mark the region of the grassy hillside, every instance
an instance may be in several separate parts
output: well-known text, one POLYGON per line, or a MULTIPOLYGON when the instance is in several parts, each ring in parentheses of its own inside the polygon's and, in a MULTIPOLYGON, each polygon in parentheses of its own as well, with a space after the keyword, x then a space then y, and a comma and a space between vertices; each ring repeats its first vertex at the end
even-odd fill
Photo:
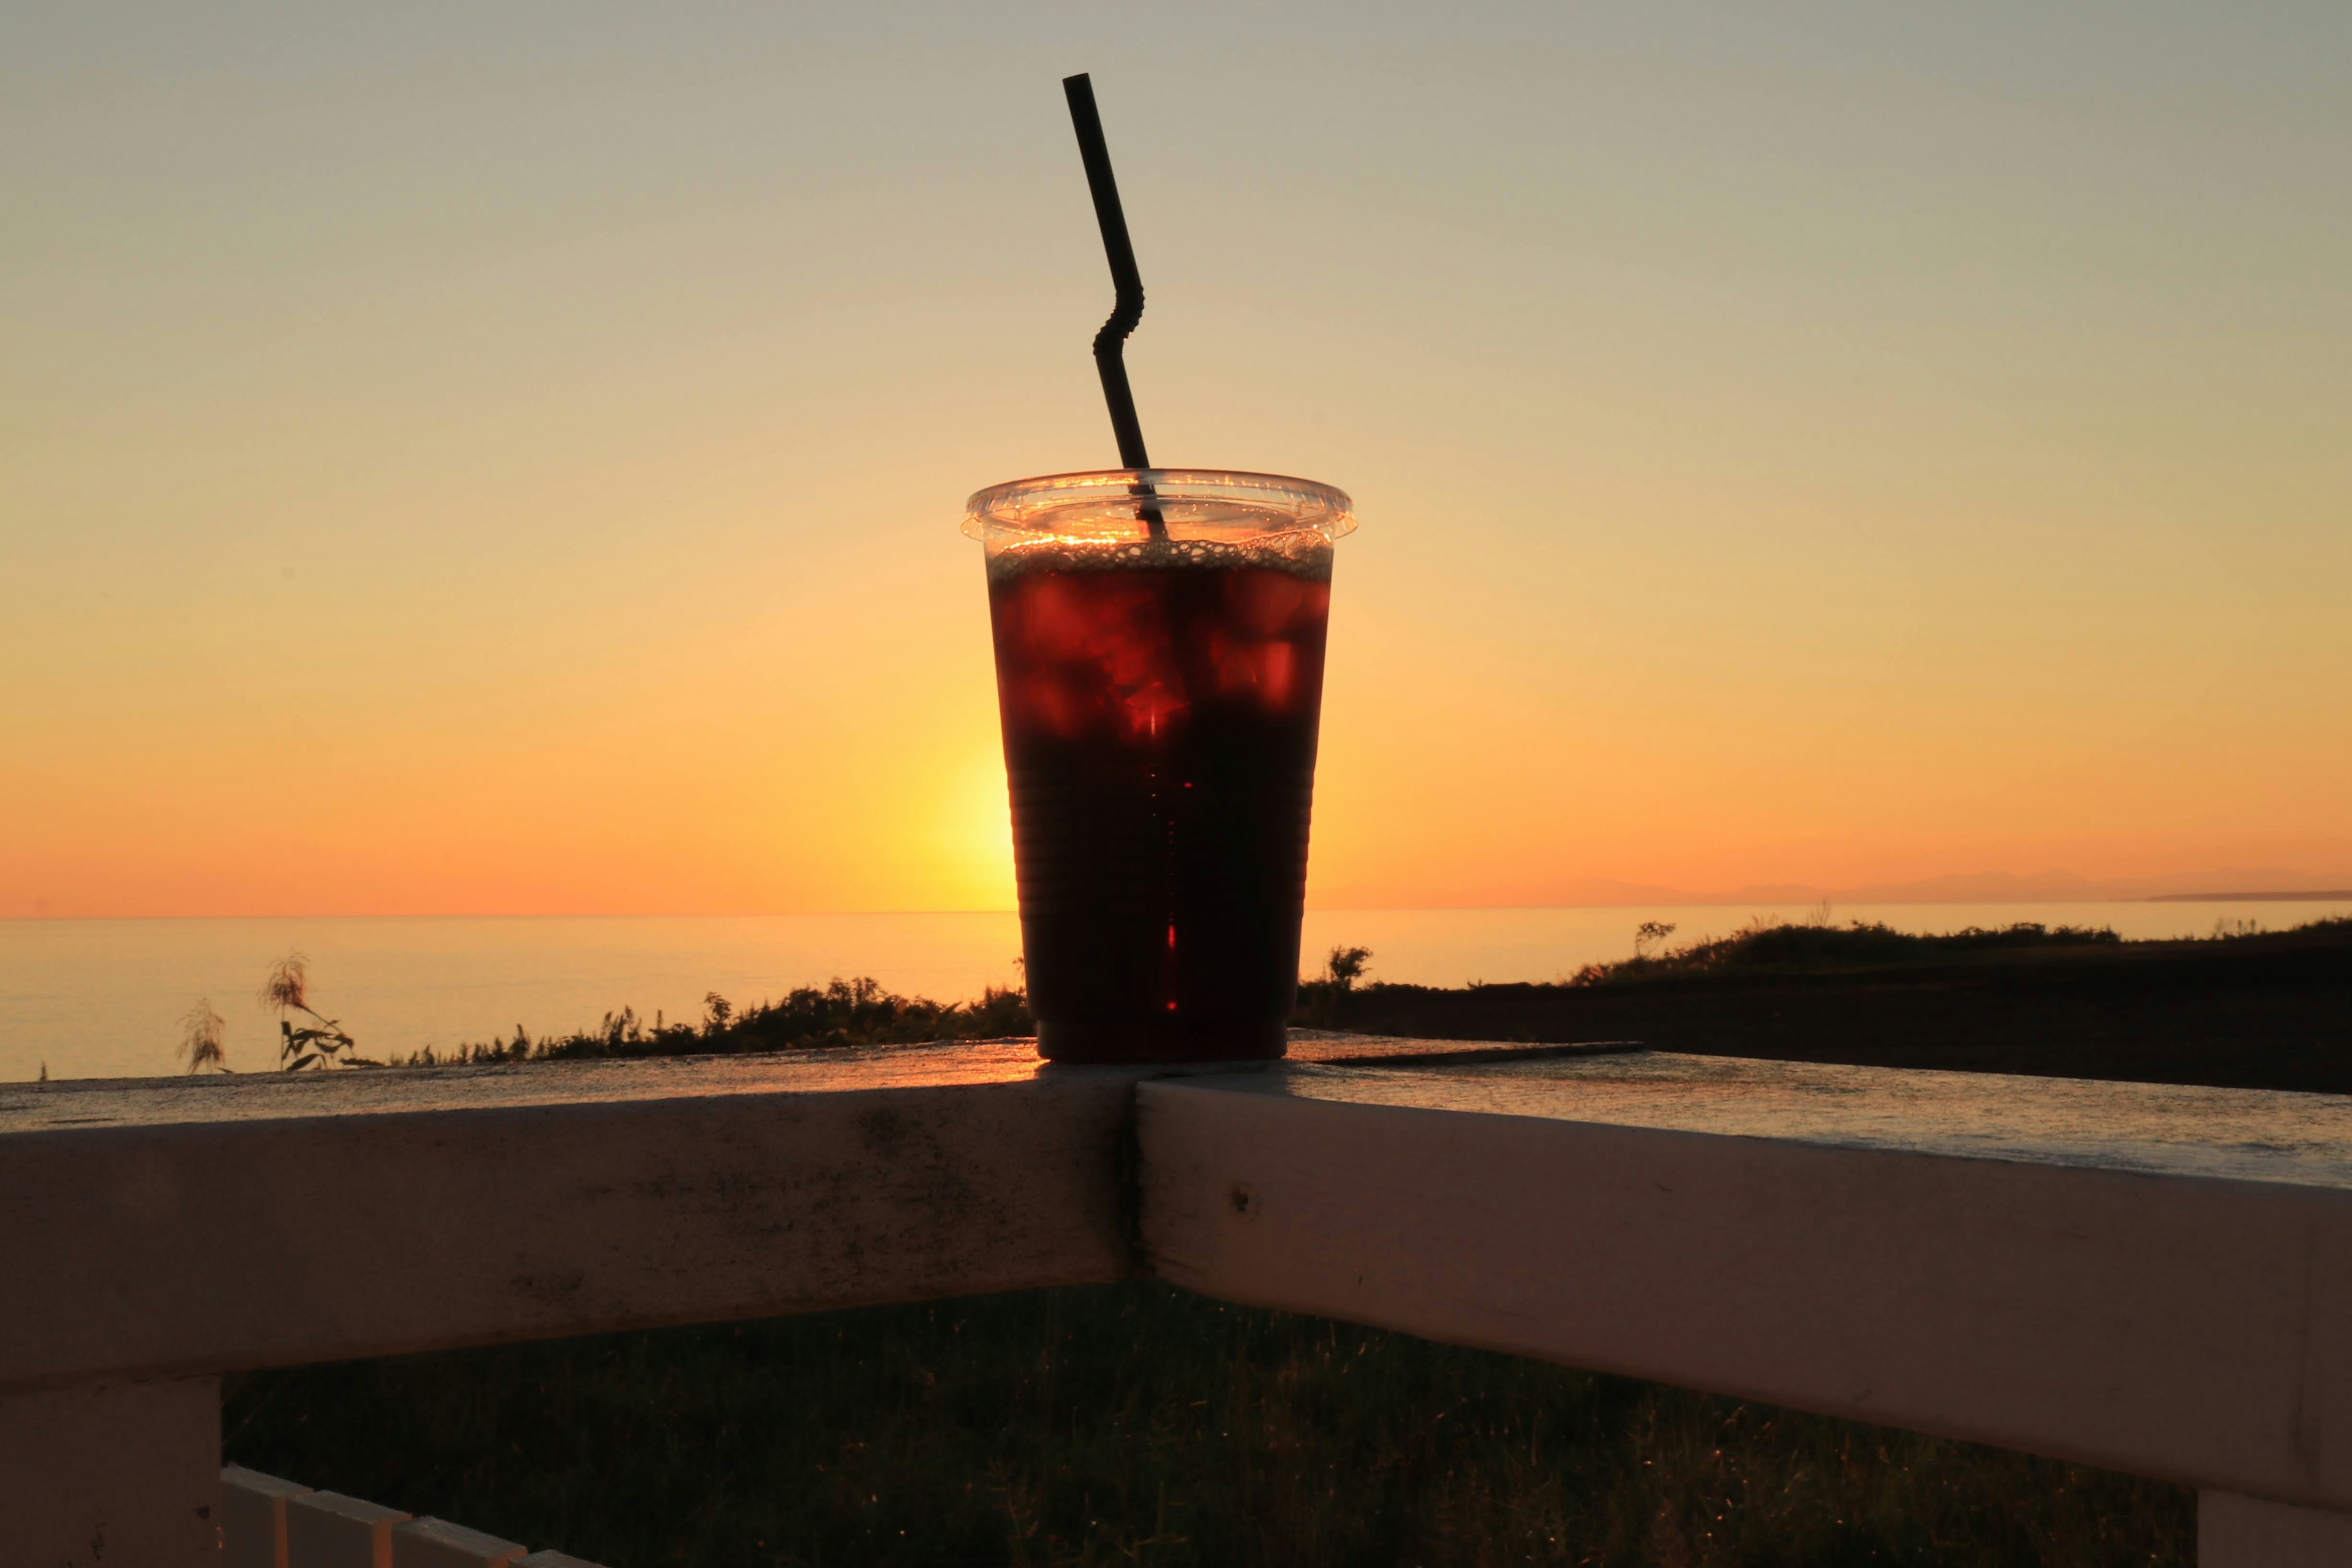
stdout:
POLYGON ((1566 984, 1485 985, 1460 989, 1324 983, 1307 988, 1302 1014, 1323 1026, 1431 1037, 1551 1041, 1629 1037, 1665 1049, 1765 1058, 2352 1093, 2352 921, 2331 920, 2293 931, 2168 942, 2119 942, 2111 932, 2031 927, 1918 937, 1871 926, 1769 926, 1663 956, 1591 969, 1566 984))
POLYGON ((2193 1561, 2193 1499, 2178 1488, 1303 1318, 1226 1306, 1156 1284, 1136 1283, 247 1375, 228 1389, 226 1451, 238 1462, 630 1568, 665 1564, 1269 1565, 1388 1568, 1447 1564, 1774 1565, 1919 1564, 2095 1568, 2193 1561))

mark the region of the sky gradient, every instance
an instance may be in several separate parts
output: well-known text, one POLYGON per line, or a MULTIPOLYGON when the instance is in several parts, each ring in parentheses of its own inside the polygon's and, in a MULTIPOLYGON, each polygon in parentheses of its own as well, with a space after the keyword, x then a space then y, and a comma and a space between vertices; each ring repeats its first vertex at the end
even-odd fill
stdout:
POLYGON ((954 525, 980 485, 1115 460, 1087 347, 1110 295, 1057 79, 1093 72, 1150 301, 1129 355, 1145 428, 1161 462, 1299 473, 1352 491, 1363 527, 1339 549, 1309 900, 1326 906, 1576 902, 1638 889, 1852 888, 2053 868, 2152 889, 2231 868, 2352 886, 2352 11, 2336 4, 1716 7, 415 5, 8 7, 0 51, 0 915, 765 911, 1006 907, 1013 895, 980 562, 954 525))

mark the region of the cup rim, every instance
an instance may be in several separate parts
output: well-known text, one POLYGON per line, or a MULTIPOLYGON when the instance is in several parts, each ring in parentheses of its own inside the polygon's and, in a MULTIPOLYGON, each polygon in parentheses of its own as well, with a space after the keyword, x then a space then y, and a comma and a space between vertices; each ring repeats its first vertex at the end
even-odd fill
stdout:
POLYGON ((1046 516, 1091 500, 1123 500, 1138 496, 1144 485, 1161 500, 1223 502, 1261 510, 1294 529, 1317 531, 1334 540, 1355 530, 1352 498, 1337 488, 1305 479, 1245 470, 1150 468, 1071 471, 1010 480, 980 489, 968 499, 961 532, 983 541, 993 531, 1020 534, 1047 531, 1046 516))

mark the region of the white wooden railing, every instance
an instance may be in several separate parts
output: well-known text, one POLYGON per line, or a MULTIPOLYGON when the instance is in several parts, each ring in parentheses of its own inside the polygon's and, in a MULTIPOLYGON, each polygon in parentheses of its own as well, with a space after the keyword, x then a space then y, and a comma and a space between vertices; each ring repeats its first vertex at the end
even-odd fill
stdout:
POLYGON ((532 1552, 525 1545, 436 1518, 419 1519, 384 1505, 330 1491, 320 1491, 231 1464, 222 1469, 219 1568, 601 1568, 552 1549, 532 1552))
POLYGON ((1156 1275, 1205 1293, 2126 1470, 2198 1487, 2204 1568, 2352 1563, 2352 1098, 1554 1049, 1319 1041, 1260 1070, 1041 1068, 1020 1042, 755 1058, 5 1087, 0 1109, 0 1568, 212 1563, 222 1527, 217 1379, 222 1371, 1156 1275))

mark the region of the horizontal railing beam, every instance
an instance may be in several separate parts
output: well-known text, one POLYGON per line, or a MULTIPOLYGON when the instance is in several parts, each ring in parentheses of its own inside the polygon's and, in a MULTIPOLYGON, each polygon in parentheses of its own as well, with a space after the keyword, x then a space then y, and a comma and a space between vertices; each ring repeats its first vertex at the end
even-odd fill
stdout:
MULTIPOLYGON (((1132 1085, 1148 1068, 1042 1067, 1027 1040, 728 1057, 0 1085, 0 1391, 297 1363, 1115 1279, 1133 1271, 1132 1085)), ((1478 1046, 1325 1037, 1299 1043, 1302 1058, 1360 1062, 1477 1052, 1478 1046)))
POLYGON ((1132 1266, 1119 1182, 1132 1079, 1099 1071, 1040 1075, 1025 1046, 806 1062, 550 1064, 511 1073, 373 1074, 60 1092, 13 1086, 0 1121, 0 1390, 275 1365, 1118 1279, 1132 1266))
POLYGON ((1302 1311, 2293 1503, 2352 1509, 2352 1103, 2322 1097, 1662 1057, 1405 1073, 1305 1068, 1260 1078, 1139 1085, 1143 1235, 1151 1268, 1163 1278, 1225 1300, 1302 1311))

